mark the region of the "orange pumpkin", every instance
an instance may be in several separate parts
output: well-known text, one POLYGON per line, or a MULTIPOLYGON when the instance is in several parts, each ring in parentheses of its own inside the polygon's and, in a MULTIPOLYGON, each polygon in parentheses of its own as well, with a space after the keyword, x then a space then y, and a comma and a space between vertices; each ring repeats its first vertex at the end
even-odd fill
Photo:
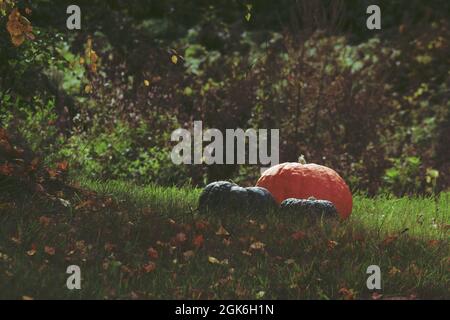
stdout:
POLYGON ((264 172, 256 184, 259 187, 264 187, 270 191, 279 204, 286 199, 290 198, 307 199, 311 197, 318 199, 331 201, 335 206, 340 216, 344 219, 348 218, 352 211, 352 195, 350 189, 337 172, 327 167, 315 164, 288 163, 284 163, 275 166, 264 172))

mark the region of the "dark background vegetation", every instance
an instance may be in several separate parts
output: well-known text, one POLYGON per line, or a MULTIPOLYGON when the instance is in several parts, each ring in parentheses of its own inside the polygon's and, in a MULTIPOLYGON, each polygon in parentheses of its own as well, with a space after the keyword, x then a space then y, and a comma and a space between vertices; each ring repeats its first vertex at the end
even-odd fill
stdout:
MULTIPOLYGON (((254 166, 175 166, 170 162, 171 134, 175 128, 191 128, 193 120, 202 120, 208 128, 280 128, 280 161, 296 161, 301 153, 308 161, 334 167, 350 184, 352 188, 373 195, 382 191, 396 194, 431 193, 450 187, 450 56, 449 1, 363 1, 273 0, 243 1, 149 1, 53 1, 16 1, 20 12, 31 21, 36 39, 15 47, 6 28, 8 15, 5 11, 0 18, 0 127, 5 128, 14 143, 24 149, 23 158, 30 163, 36 158, 50 168, 69 162, 71 174, 93 178, 133 180, 138 183, 157 183, 163 185, 202 185, 211 180, 230 179, 254 185, 260 169, 254 166), (366 7, 376 3, 382 8, 382 31, 369 31, 366 27, 366 7), (66 30, 66 7, 75 3, 82 8, 82 31, 66 30)), ((10 161, 4 154, 0 159, 4 176, 8 173, 5 166, 10 161)))

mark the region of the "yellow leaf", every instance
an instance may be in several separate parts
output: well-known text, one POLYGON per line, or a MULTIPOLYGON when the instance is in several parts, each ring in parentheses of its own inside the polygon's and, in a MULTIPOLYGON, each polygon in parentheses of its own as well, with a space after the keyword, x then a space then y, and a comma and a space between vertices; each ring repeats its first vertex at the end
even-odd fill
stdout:
POLYGON ((250 248, 254 250, 263 250, 265 248, 265 244, 261 242, 256 242, 252 244, 251 244, 250 248))
POLYGON ((220 262, 217 258, 210 256, 208 258, 208 262, 212 264, 220 264, 220 262))
POLYGON ((393 276, 399 273, 401 273, 401 270, 397 269, 399 268, 393 267, 389 270, 388 274, 389 272, 389 275, 393 276))
POLYGON ((147 87, 151 86, 150 85, 150 81, 148 80, 144 80, 144 85, 147 87))
POLYGON ((90 57, 89 55, 91 62, 95 64, 98 60, 98 57, 95 51, 94 50, 90 50, 90 57))
POLYGON ((85 93, 89 94, 92 93, 92 86, 90 85, 86 85, 85 88, 85 93))
POLYGON ((178 57, 176 55, 172 55, 171 60, 173 64, 177 64, 178 62, 178 57))

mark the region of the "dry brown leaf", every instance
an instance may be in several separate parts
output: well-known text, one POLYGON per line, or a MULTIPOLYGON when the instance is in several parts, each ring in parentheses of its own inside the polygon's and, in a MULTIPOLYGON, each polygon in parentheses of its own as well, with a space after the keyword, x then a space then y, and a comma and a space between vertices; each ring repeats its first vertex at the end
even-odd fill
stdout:
POLYGON ((45 246, 44 249, 45 253, 46 253, 51 256, 54 256, 56 252, 55 248, 50 246, 45 246))

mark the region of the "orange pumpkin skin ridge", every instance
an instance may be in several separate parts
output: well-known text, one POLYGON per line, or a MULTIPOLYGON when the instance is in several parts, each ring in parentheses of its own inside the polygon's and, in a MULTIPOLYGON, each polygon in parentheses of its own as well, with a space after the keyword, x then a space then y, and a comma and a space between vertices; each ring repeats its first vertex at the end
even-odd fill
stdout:
POLYGON ((310 197, 314 197, 318 199, 331 201, 335 206, 340 216, 344 219, 348 218, 352 211, 352 195, 350 189, 337 172, 327 167, 315 164, 285 163, 275 166, 265 171, 256 184, 259 187, 264 187, 270 191, 279 204, 286 199, 293 198, 306 199, 310 197))

